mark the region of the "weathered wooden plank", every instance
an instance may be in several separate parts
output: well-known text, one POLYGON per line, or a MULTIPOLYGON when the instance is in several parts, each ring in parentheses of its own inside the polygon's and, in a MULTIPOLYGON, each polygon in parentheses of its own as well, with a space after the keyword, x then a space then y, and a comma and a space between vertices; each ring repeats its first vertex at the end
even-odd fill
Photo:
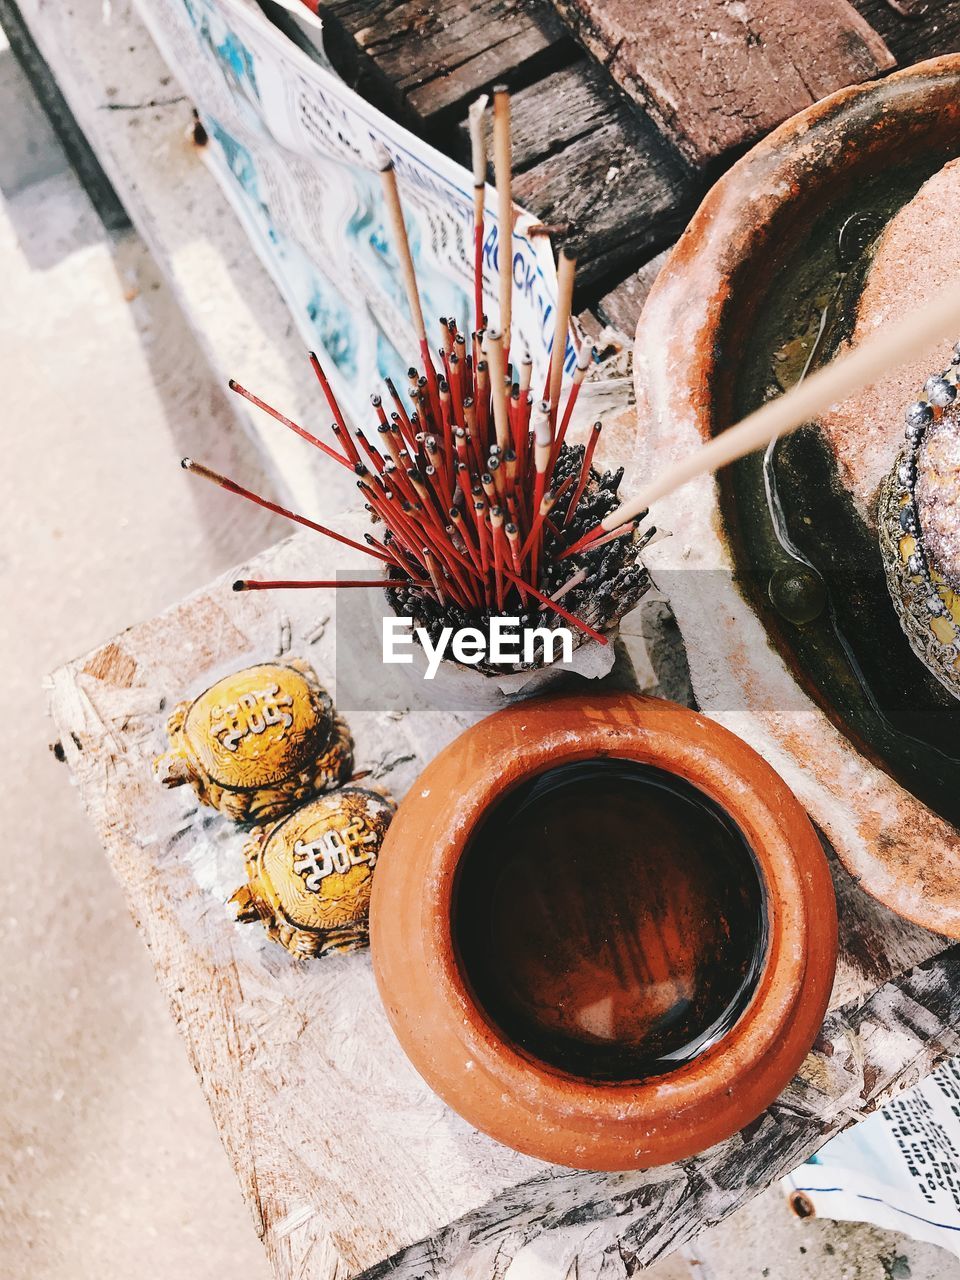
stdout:
POLYGON ((960 49, 960 0, 909 0, 901 6, 902 12, 888 0, 852 0, 853 4, 869 24, 881 35, 901 66, 906 66, 925 59, 960 49))
MULTIPOLYGON (((523 173, 551 155, 560 153, 568 146, 587 137, 606 124, 615 123, 633 136, 625 139, 625 145, 644 145, 643 139, 650 133, 657 136, 644 114, 627 101, 607 74, 590 59, 581 54, 574 63, 542 78, 535 84, 513 94, 511 101, 511 118, 514 174, 523 173)), ((461 149, 464 159, 469 151, 469 132, 465 122, 460 129, 461 149)), ((492 154, 492 121, 487 120, 488 154, 492 154)))
POLYGON ((538 1198, 526 1197, 503 1197, 446 1229, 439 1237, 410 1249, 367 1273, 366 1280, 417 1280, 463 1273, 472 1249, 485 1249, 485 1280, 501 1280, 526 1244, 547 1229, 560 1237, 550 1259, 557 1275, 574 1274, 584 1278, 628 1275, 689 1240, 702 1229, 721 1220, 778 1177, 794 1168, 835 1134, 912 1085, 960 1048, 960 947, 955 946, 880 989, 865 1003, 857 1001, 828 1016, 818 1041, 794 1081, 769 1110, 739 1135, 684 1164, 606 1178, 601 1186, 597 1175, 574 1173, 537 1184, 538 1198), (614 1213, 621 1225, 613 1237, 598 1229, 598 1217, 614 1213))
POLYGON ((648 146, 625 146, 627 133, 618 123, 609 123, 515 178, 514 197, 548 223, 571 223, 579 253, 577 279, 581 295, 614 280, 679 234, 689 213, 691 186, 653 138, 646 139, 648 146))
MULTIPOLYGON (((544 65, 570 57, 541 3, 511 7, 506 21, 498 16, 504 0, 486 0, 478 6, 461 5, 448 12, 387 0, 335 0, 324 9, 328 22, 327 42, 341 66, 348 55, 354 59, 353 82, 368 96, 386 103, 448 150, 452 117, 461 116, 469 99, 498 78, 529 86, 514 95, 514 150, 520 197, 545 223, 579 222, 581 305, 605 287, 615 286, 595 305, 601 320, 631 334, 646 290, 644 279, 624 274, 671 241, 689 215, 702 188, 646 114, 617 94, 608 70, 581 59, 539 77, 544 65), (592 150, 585 140, 597 133, 592 150)), ((825 39, 824 48, 842 47, 846 76, 836 75, 836 63, 793 66, 795 101, 784 98, 768 59, 780 56, 763 23, 769 16, 759 7, 746 15, 739 42, 726 30, 722 56, 731 95, 772 90, 776 110, 764 121, 748 103, 749 129, 758 132, 833 85, 833 80, 863 78, 892 61, 869 33, 873 26, 904 64, 960 44, 960 0, 916 0, 928 6, 905 17, 887 0, 855 0, 866 28, 843 0, 829 0, 826 13, 815 3, 813 18, 822 23, 840 13, 846 22, 847 40, 825 39), (741 91, 733 56, 759 62, 741 91)), ((687 59, 697 71, 690 84, 699 93, 703 82, 698 56, 687 59)), ((690 23, 671 11, 669 27, 679 32, 690 30, 690 23)), ((589 44, 589 31, 578 6, 579 35, 589 44)), ((556 0, 562 9, 572 10, 581 0, 556 0)), ((645 28, 641 39, 649 43, 653 33, 645 28)), ((597 0, 597 7, 609 13, 610 5, 597 0)), ((462 135, 458 155, 466 154, 462 135)))
POLYGON ((632 341, 643 305, 669 253, 666 248, 598 300, 593 309, 602 323, 614 327, 632 341))
MULTIPOLYGON (((516 1155, 472 1130, 426 1089, 402 1054, 379 1005, 365 953, 299 965, 252 927, 231 924, 223 903, 242 880, 243 832, 197 805, 191 793, 161 791, 152 777, 151 758, 163 745, 164 702, 200 689, 231 668, 286 652, 308 656, 347 714, 357 739, 357 761, 401 796, 427 760, 467 722, 418 703, 411 690, 364 705, 336 653, 338 601, 330 594, 238 595, 229 590, 234 573, 54 675, 51 704, 69 763, 146 944, 278 1278, 285 1280, 337 1280, 396 1272, 399 1277, 495 1278, 528 1242, 547 1228, 557 1249, 579 1257, 580 1280, 614 1280, 724 1215, 834 1131, 956 1049, 957 960, 902 981, 898 975, 943 950, 943 940, 894 918, 836 868, 843 945, 833 1004, 852 1000, 866 1008, 829 1019, 824 1038, 790 1089, 751 1131, 682 1166, 623 1176, 573 1173, 516 1155)), ((355 563, 354 553, 304 533, 267 552, 241 571, 244 577, 302 577, 355 563)), ((342 624, 354 655, 372 627, 362 612, 342 624)), ((348 521, 320 512, 345 531, 348 521)))
POLYGON ((869 79, 895 65, 892 53, 863 17, 844 0, 780 0, 774 5, 755 0, 732 5, 719 0, 653 0, 639 7, 630 0, 555 0, 580 41, 597 56, 632 97, 644 105, 692 163, 700 167, 750 143, 800 109, 843 86, 869 79))
POLYGON ((466 161, 469 146, 463 118, 468 102, 500 79, 516 86, 512 104, 516 198, 546 223, 575 223, 582 260, 578 277, 582 296, 618 278, 676 236, 691 211, 698 183, 649 118, 619 91, 607 73, 575 50, 551 5, 515 0, 460 1, 446 10, 389 0, 331 0, 320 8, 328 27, 327 43, 336 64, 365 95, 380 101, 437 144, 466 161), (570 64, 553 71, 549 67, 565 60, 570 64))
POLYGON ((945 0, 886 0, 886 3, 902 16, 910 18, 920 18, 933 13, 945 0))
MULTIPOLYGON (((463 113, 471 99, 500 80, 515 86, 576 53, 566 32, 550 4, 518 0, 459 0, 444 6, 427 5, 416 0, 324 0, 318 9, 327 24, 350 37, 369 60, 389 92, 428 132, 451 114, 463 113)), ((342 41, 331 50, 331 58, 342 48, 342 41)))
MULTIPOLYGON (((692 209, 700 185, 672 149, 663 143, 651 121, 626 101, 603 70, 584 58, 513 95, 511 107, 514 151, 514 197, 548 224, 568 227, 580 252, 577 282, 582 293, 595 293, 604 280, 615 280, 677 236, 692 209)), ((461 150, 465 156, 469 141, 465 127, 461 126, 461 150)))

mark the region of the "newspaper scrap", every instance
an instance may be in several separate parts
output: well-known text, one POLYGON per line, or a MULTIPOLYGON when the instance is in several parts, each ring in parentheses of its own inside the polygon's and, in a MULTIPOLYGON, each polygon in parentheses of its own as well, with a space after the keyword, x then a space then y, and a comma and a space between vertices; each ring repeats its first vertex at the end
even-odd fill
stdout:
MULTIPOLYGON (((195 104, 210 141, 205 154, 262 262, 278 286, 308 347, 317 351, 340 401, 358 422, 369 412, 369 395, 389 376, 405 387, 407 367, 420 360, 407 310, 399 262, 392 247, 374 156, 378 144, 386 148, 395 164, 426 317, 455 316, 464 332, 472 331, 473 217, 472 174, 380 113, 270 24, 260 11, 237 0, 139 0, 138 11, 167 62, 195 104)), ((521 213, 513 237, 514 343, 531 349, 536 387, 546 375, 554 324, 557 274, 548 237, 526 234, 536 219, 521 213)), ((497 318, 498 227, 492 211, 484 221, 483 296, 488 317, 497 318)), ((568 339, 565 366, 572 373, 576 354, 568 339)), ((495 196, 488 193, 488 209, 496 210, 495 196)))
POLYGON ((847 1221, 863 1221, 941 1246, 960 1257, 960 1059, 950 1059, 915 1087, 833 1140, 781 1182, 797 1212, 847 1221))

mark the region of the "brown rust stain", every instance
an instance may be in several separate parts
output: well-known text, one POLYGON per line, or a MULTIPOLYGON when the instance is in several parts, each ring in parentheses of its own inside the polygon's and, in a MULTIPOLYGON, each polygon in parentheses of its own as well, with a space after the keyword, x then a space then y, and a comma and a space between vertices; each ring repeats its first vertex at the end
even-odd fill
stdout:
POLYGON ((83 668, 83 672, 102 682, 118 688, 128 688, 133 685, 138 669, 135 659, 114 641, 101 648, 89 658, 83 668))
POLYGON ((180 690, 190 687, 213 668, 229 659, 249 653, 251 646, 250 637, 236 624, 230 612, 215 594, 190 598, 179 607, 144 624, 137 629, 137 644, 142 651, 167 655, 166 660, 169 666, 175 668, 181 679, 180 690))
POLYGON ((905 795, 896 802, 895 820, 891 822, 866 809, 859 814, 858 832, 877 857, 898 878, 908 877, 914 892, 955 903, 957 898, 957 885, 960 880, 960 839, 952 827, 914 798, 905 795), (909 831, 909 844, 901 835, 904 830, 909 831), (930 856, 933 850, 937 851, 937 857, 930 856))

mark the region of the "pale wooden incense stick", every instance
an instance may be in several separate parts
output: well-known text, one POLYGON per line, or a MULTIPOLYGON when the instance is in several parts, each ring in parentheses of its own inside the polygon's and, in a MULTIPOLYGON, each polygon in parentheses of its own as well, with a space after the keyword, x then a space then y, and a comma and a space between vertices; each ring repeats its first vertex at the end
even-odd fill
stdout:
POLYGON ((385 203, 390 217, 416 336, 421 343, 426 343, 427 338, 415 269, 408 239, 393 162, 385 148, 378 146, 377 157, 385 203))
POLYGON ((599 523, 597 530, 610 531, 639 516, 659 500, 699 475, 713 472, 818 418, 824 411, 877 381, 881 376, 927 354, 939 341, 960 331, 960 289, 955 282, 935 294, 931 300, 899 322, 887 325, 853 350, 842 355, 781 396, 769 402, 666 470, 599 523))
POLYGON ((530 388, 532 377, 532 357, 529 348, 525 347, 521 358, 520 365, 519 381, 518 384, 521 397, 525 397, 530 388))
POLYGON ((384 196, 396 240, 407 297, 424 367, 429 397, 434 415, 438 421, 441 417, 435 369, 430 354, 415 268, 409 244, 394 166, 386 148, 378 143, 376 150, 384 196))
POLYGON ((486 353, 490 374, 490 389, 493 406, 497 443, 502 450, 506 450, 510 443, 509 423, 506 394, 505 375, 504 335, 498 330, 490 330, 486 337, 486 353))
POLYGON ((494 91, 494 160, 495 180, 498 199, 498 249, 499 273, 500 328, 503 334, 505 349, 509 351, 511 340, 512 308, 512 247, 513 227, 511 126, 509 93, 504 86, 495 86, 494 91))
POLYGON ((593 349, 588 341, 584 340, 579 348, 573 380, 559 425, 554 434, 554 442, 548 471, 551 475, 558 459, 577 400, 592 359, 593 349))
POLYGON ((568 329, 570 320, 576 265, 576 254, 570 247, 564 246, 561 250, 558 268, 558 293, 555 320, 555 330, 551 355, 549 389, 550 416, 551 426, 555 428, 558 414, 568 329))
POLYGON ((487 162, 486 140, 484 130, 484 119, 489 97, 484 94, 471 105, 468 112, 471 150, 474 198, 474 289, 475 327, 479 331, 483 326, 482 281, 482 258, 487 162))

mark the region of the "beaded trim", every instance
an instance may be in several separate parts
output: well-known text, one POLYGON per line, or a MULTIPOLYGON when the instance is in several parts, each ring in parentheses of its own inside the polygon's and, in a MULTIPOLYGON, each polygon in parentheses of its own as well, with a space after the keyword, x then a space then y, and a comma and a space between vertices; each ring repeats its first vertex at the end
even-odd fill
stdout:
POLYGON ((944 642, 934 635, 935 642, 951 656, 955 656, 960 629, 941 598, 932 576, 919 517, 915 490, 918 472, 919 452, 929 426, 941 417, 945 409, 957 400, 960 375, 960 341, 954 347, 950 367, 941 374, 931 375, 924 384, 923 397, 910 405, 905 412, 905 448, 896 471, 900 504, 898 515, 900 530, 914 538, 915 549, 907 561, 906 567, 911 576, 922 578, 926 594, 924 602, 927 613, 934 618, 949 618, 955 643, 944 642))

